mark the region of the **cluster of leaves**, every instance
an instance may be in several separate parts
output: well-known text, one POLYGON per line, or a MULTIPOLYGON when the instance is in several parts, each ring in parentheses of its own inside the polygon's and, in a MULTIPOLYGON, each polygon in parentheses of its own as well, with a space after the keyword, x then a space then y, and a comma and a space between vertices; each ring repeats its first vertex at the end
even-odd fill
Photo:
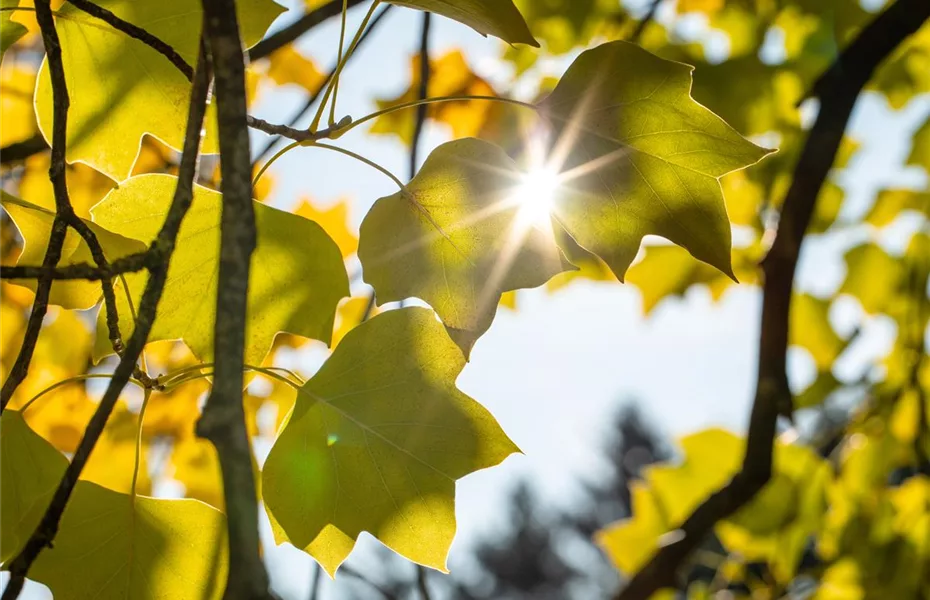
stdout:
MULTIPOLYGON (((498 305, 518 289, 547 285, 553 291, 578 278, 630 281, 642 291, 645 312, 695 286, 707 286, 717 298, 735 281, 754 282, 808 131, 798 104, 839 52, 875 16, 852 1, 679 1, 679 13, 702 12, 710 28, 730 40, 725 61, 677 35, 674 22, 633 19, 614 2, 385 0, 449 17, 512 44, 504 53, 519 75, 538 78, 537 57, 582 51, 558 80, 540 79, 535 103, 517 103, 471 70, 456 51, 430 61, 426 118, 450 125, 455 139, 434 149, 416 175, 395 194, 376 200, 355 237, 342 204, 326 212, 301 198, 289 212, 262 203, 271 193, 268 176, 259 177, 253 194, 257 241, 248 288, 244 384, 258 376, 268 385, 243 392, 249 434, 275 439, 261 470, 261 497, 279 543, 290 541, 334 574, 364 530, 409 560, 444 571, 454 531, 455 480, 519 451, 485 408, 454 385, 477 339, 491 327, 498 305), (517 199, 533 163, 525 133, 540 122, 549 129, 552 150, 545 166, 560 173, 550 218, 536 223, 517 199), (281 357, 310 339, 333 346, 329 359, 309 381, 280 368, 281 357), (357 258, 380 305, 417 297, 432 307, 376 311, 367 297, 349 297, 348 263, 357 258), (762 42, 777 31, 784 35, 784 57, 765 59, 762 42), (635 263, 646 235, 658 235, 676 245, 649 245, 635 263), (777 139, 779 153, 763 161, 762 139, 777 139)), ((797 396, 797 408, 825 411, 852 391, 859 394, 828 451, 792 442, 777 445, 774 478, 755 500, 714 529, 726 556, 711 587, 751 581, 747 563, 761 563, 778 590, 794 582, 812 541, 824 599, 855 591, 898 598, 917 594, 930 557, 930 478, 901 470, 927 471, 930 362, 925 359, 930 263, 927 192, 883 190, 866 216, 841 219, 844 190, 831 182, 818 197, 811 233, 824 236, 863 227, 870 241, 847 250, 847 278, 831 298, 798 293, 792 301, 791 343, 809 352, 818 374, 797 396), (884 365, 855 380, 843 380, 833 364, 858 339, 838 334, 829 320, 832 305, 844 294, 857 298, 865 314, 891 317, 899 331, 884 365), (878 244, 880 231, 903 218, 922 219, 901 256, 878 244), (876 545, 895 557, 884 565, 870 559, 876 545)), ((194 433, 212 374, 222 205, 218 170, 204 170, 179 235, 142 367, 154 375, 141 403, 128 390, 111 416, 64 513, 54 548, 43 552, 30 574, 53 589, 119 595, 215 596, 222 593, 226 572, 222 483, 215 449, 194 433), (154 472, 182 484, 186 500, 151 499, 154 472), (92 546, 107 556, 90 564, 80 559, 92 546)), ((67 182, 76 213, 96 234, 109 262, 144 250, 155 238, 171 203, 192 83, 161 53, 66 2, 55 14, 71 100, 67 140, 67 182)), ((37 525, 96 405, 87 380, 107 376, 115 352, 107 328, 99 281, 56 281, 31 369, 3 413, 2 562, 14 557, 37 525)), ((709 430, 683 439, 683 463, 649 468, 632 492, 633 518, 601 531, 597 538, 622 573, 633 574, 699 504, 737 472, 745 443, 728 432, 709 430)), ((2 122, 0 147, 53 137, 53 91, 46 60, 36 69, 37 28, 28 10, 3 11, 2 122)), ((55 210, 47 153, 36 153, 10 169, 2 239, 4 261, 40 265, 52 232, 55 210)), ((201 15, 186 2, 110 0, 98 4, 170 45, 188 65, 197 62, 201 15)), ((930 36, 926 25, 883 64, 870 83, 896 109, 930 87, 930 36)), ((248 67, 250 103, 270 86, 298 86, 315 96, 331 79, 288 44, 248 67)), ((407 92, 378 102, 380 111, 352 122, 330 120, 330 139, 363 124, 411 144, 421 56, 407 92)), ((2 374, 7 377, 22 341, 35 281, 3 281, 2 374)), ((140 270, 114 279, 120 333, 128 339, 149 274, 140 270)), ((240 0, 237 4, 245 46, 256 45, 283 9, 271 0, 240 0)), ((60 266, 93 262, 90 247, 72 230, 65 241, 60 266)), ((930 125, 915 136, 910 162, 930 171, 930 125)), ((218 153, 216 115, 208 109, 202 154, 218 153)), ((850 140, 834 164, 842 168, 858 148, 850 140)), ((333 150, 316 138, 294 143, 333 150)))

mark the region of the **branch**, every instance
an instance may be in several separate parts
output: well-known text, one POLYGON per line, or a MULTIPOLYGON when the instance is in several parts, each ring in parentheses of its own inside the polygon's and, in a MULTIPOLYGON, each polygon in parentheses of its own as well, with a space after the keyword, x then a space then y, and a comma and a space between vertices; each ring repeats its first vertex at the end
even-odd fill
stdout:
POLYGON ((220 251, 214 334, 214 377, 212 390, 197 426, 197 435, 211 441, 217 451, 222 474, 227 520, 230 565, 224 598, 270 598, 267 575, 260 554, 259 523, 257 495, 252 466, 252 457, 242 400, 245 337, 251 257, 256 243, 256 225, 252 198, 250 152, 245 83, 245 67, 234 0, 203 0, 206 38, 214 70, 220 153, 222 205, 220 251))
POLYGON ((22 162, 34 155, 49 149, 49 147, 42 135, 38 133, 27 140, 10 144, 0 149, 0 164, 7 165, 18 162, 22 162))
MULTIPOLYGON (((308 98, 303 107, 299 110, 289 119, 287 127, 289 131, 304 131, 295 129, 294 128, 297 122, 309 111, 333 78, 338 67, 338 63, 333 66, 319 85, 308 98)), ((393 5, 386 5, 378 14, 373 17, 365 31, 362 34, 356 46, 356 52, 383 18, 391 9, 393 5)), ((266 144, 253 160, 253 166, 262 160, 281 139, 282 137, 286 137, 290 138, 292 136, 283 134, 270 140, 266 144)), ((347 60, 350 60, 357 53, 353 53, 347 60)))
POLYGON ((638 22, 636 27, 628 40, 633 43, 639 43, 639 40, 647 26, 654 20, 658 8, 662 0, 652 0, 648 10, 644 17, 638 22))
POLYGON ((711 531, 717 522, 731 515, 751 500, 771 477, 774 439, 778 414, 790 414, 792 401, 786 374, 789 310, 795 271, 804 235, 812 216, 816 200, 833 162, 857 98, 877 66, 907 37, 915 32, 930 15, 930 4, 924 0, 899 0, 865 28, 821 78, 822 83, 816 87, 822 105, 794 171, 792 183, 784 202, 777 234, 770 251, 762 263, 764 277, 757 385, 750 421, 746 452, 740 472, 724 487, 702 503, 680 527, 678 539, 661 548, 616 597, 620 600, 645 599, 661 588, 675 586, 677 569, 711 531))
MULTIPOLYGON (((141 298, 134 330, 104 395, 86 428, 80 443, 40 523, 21 551, 9 564, 11 577, 1 600, 11 600, 18 597, 30 568, 44 548, 50 546, 58 530, 59 522, 81 473, 99 438, 113 409, 135 368, 156 318, 157 308, 166 282, 170 258, 174 250, 179 229, 193 199, 193 187, 197 169, 197 156, 203 124, 210 76, 202 51, 195 74, 184 144, 178 174, 178 182, 169 211, 153 245, 155 254, 162 259, 149 270, 150 274, 141 298)), ((48 11, 47 19, 52 20, 47 1, 36 3, 37 14, 48 11)))
MULTIPOLYGON (((431 13, 425 12, 423 16, 419 50, 420 66, 420 79, 417 100, 425 100, 428 96, 428 91, 431 72, 429 49, 429 35, 431 19, 431 13)), ((418 153, 420 140, 429 107, 424 103, 417 107, 416 117, 411 145, 409 168, 409 178, 413 179, 416 174, 418 163, 418 153)))
POLYGON ((58 267, 35 266, 31 265, 0 266, 0 279, 39 279, 50 276, 52 280, 84 280, 93 281, 116 277, 120 275, 153 267, 159 261, 153 245, 149 249, 119 258, 103 267, 84 262, 58 267))
MULTIPOLYGON (((292 42, 311 29, 331 18, 340 15, 342 11, 342 0, 332 0, 318 8, 307 13, 292 24, 265 38, 249 50, 249 59, 253 61, 267 57, 277 50, 292 42)), ((350 8, 359 4, 364 0, 348 0, 347 6, 350 8)))

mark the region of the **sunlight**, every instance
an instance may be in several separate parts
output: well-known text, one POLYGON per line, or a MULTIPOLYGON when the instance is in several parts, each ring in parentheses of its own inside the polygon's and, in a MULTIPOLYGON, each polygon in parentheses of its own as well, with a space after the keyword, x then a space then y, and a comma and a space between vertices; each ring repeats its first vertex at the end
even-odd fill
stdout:
POLYGON ((526 174, 514 193, 513 200, 518 207, 517 218, 519 228, 534 227, 546 230, 550 227, 550 216, 559 182, 559 176, 554 170, 546 168, 537 168, 526 174))

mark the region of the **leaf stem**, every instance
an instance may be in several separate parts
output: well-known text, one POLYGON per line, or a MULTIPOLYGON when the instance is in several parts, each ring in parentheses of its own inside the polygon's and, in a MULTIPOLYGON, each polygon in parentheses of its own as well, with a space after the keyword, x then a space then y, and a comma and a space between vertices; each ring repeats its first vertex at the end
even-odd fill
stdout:
MULTIPOLYGON (((348 0, 342 0, 341 25, 338 49, 338 57, 336 71, 336 76, 330 79, 333 83, 333 99, 330 106, 329 125, 331 126, 335 124, 335 111, 339 88, 339 75, 340 69, 339 65, 343 63, 343 58, 348 6, 348 0)), ((364 26, 358 30, 360 31, 364 30, 364 26)))
POLYGON ((325 107, 346 64, 359 42, 361 37, 381 0, 374 0, 371 6, 366 14, 347 51, 344 56, 340 58, 333 76, 328 85, 312 122, 309 128, 310 131, 316 131, 319 126, 325 107))
MULTIPOLYGON (((84 374, 72 377, 59 381, 44 389, 27 401, 19 410, 21 413, 28 409, 33 403, 43 396, 58 388, 68 384, 91 379, 112 378, 113 374, 98 373, 94 374, 84 374)), ((130 382, 140 387, 140 389, 145 389, 140 382, 130 379, 130 382)))
POLYGON ((365 164, 379 171, 396 183, 400 190, 409 197, 413 197, 407 186, 396 176, 384 167, 369 159, 355 152, 334 145, 314 141, 302 144, 309 147, 317 147, 339 153, 345 155, 365 164))
POLYGON ((473 100, 494 101, 522 107, 538 111, 539 107, 535 104, 505 97, 482 95, 453 95, 428 98, 403 103, 371 113, 352 122, 346 126, 338 129, 334 134, 338 137, 364 123, 384 115, 406 109, 435 103, 469 101, 473 100))
POLYGON ((143 432, 143 424, 145 412, 152 393, 151 389, 145 389, 144 393, 143 402, 139 414, 138 430, 135 447, 134 466, 130 490, 131 501, 135 500, 138 476, 141 460, 141 455, 143 432))

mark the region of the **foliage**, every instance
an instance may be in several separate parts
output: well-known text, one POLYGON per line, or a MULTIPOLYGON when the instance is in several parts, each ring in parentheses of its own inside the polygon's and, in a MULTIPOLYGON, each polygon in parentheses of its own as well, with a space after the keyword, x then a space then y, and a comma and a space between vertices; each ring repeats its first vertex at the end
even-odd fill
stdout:
MULTIPOLYGON (((394 97, 377 99, 377 112, 353 120, 336 114, 340 79, 379 3, 373 2, 357 35, 345 31, 347 2, 308 2, 307 18, 324 9, 344 18, 337 67, 327 76, 291 42, 260 54, 283 7, 271 0, 241 0, 218 20, 252 53, 239 98, 224 97, 217 67, 217 96, 205 113, 200 179, 185 182, 198 157, 184 141, 202 67, 222 54, 209 14, 220 2, 76 0, 55 7, 52 31, 41 19, 49 4, 3 0, 0 16, 3 188, 0 368, 4 379, 0 561, 13 571, 52 515, 54 544, 25 566, 59 597, 231 597, 226 580, 245 550, 236 546, 238 504, 255 504, 232 483, 229 456, 203 437, 201 417, 216 365, 228 365, 230 350, 214 343, 218 311, 237 291, 219 283, 236 250, 220 240, 233 227, 213 155, 220 155, 224 106, 254 107, 261 90, 287 85, 320 99, 312 127, 302 130, 249 117, 238 124, 294 141, 269 160, 256 160, 251 207, 236 215, 254 226, 255 253, 245 255, 242 385, 242 446, 273 441, 267 460, 242 461, 237 476, 260 478, 259 495, 279 543, 291 542, 334 574, 365 531, 410 561, 444 571, 455 528, 455 481, 519 451, 487 409, 455 387, 475 342, 491 327, 499 303, 514 307, 515 290, 545 286, 552 294, 578 280, 625 280, 640 290, 647 314, 701 288, 718 300, 738 281, 747 287, 766 280, 761 268, 783 221, 793 218, 790 195, 814 137, 806 113, 838 58, 878 17, 855 0, 681 0, 670 10, 631 15, 616 1, 384 0, 393 5, 433 12, 503 40, 501 54, 533 97, 524 102, 471 68, 461 52, 413 58, 411 82, 394 97), (333 208, 274 194, 266 168, 297 145, 344 153, 390 175, 399 191, 375 201, 356 235, 343 201, 333 208), (362 125, 416 148, 424 119, 445 128, 454 138, 435 148, 407 183, 360 155, 329 142, 362 125), (307 381, 283 365, 311 339, 332 348, 321 369, 307 381), (128 364, 134 389, 117 389, 109 408, 91 383, 113 378, 128 364), (154 498, 155 479, 180 482, 185 499, 154 498), (558 79, 542 77, 539 57, 561 59, 567 67, 558 79), (704 38, 682 34, 696 13, 708 27, 704 38), (147 331, 141 356, 126 353, 137 331, 147 331), (163 286, 155 313, 144 312, 155 284, 163 286), (183 217, 169 244, 162 226, 183 217), (771 56, 771 38, 781 35, 781 56, 771 56), (710 37, 726 39, 727 52, 715 52, 710 37), (430 308, 394 307, 416 297, 430 308), (176 212, 189 183, 191 206, 176 212), (349 287, 359 262, 364 285, 349 287), (157 450, 165 457, 156 468, 147 458, 157 450), (551 190, 533 187, 547 173, 551 190)), ((813 366, 807 382, 791 378, 795 422, 775 441, 771 472, 760 491, 713 520, 712 530, 672 580, 695 599, 720 591, 777 598, 813 578, 816 598, 861 597, 922 598, 930 584, 930 364, 929 359, 930 193, 899 187, 880 190, 870 207, 857 212, 838 177, 813 186, 808 236, 842 247, 845 277, 831 292, 787 288, 783 341, 813 366), (894 324, 896 336, 887 354, 853 375, 840 366, 880 320, 894 324), (856 303, 856 330, 838 327, 837 314, 856 303)), ((593 504, 622 508, 572 528, 594 538, 624 577, 632 576, 677 539, 690 516, 743 471, 753 442, 718 428, 682 437, 679 460, 620 472, 621 499, 596 491, 593 504)), ((897 110, 930 90, 930 25, 925 23, 888 55, 868 81, 868 92, 897 110)), ((930 174, 930 123, 914 132, 907 164, 930 174)), ((856 164, 859 142, 845 138, 832 159, 834 170, 856 164)), ((253 156, 242 146, 221 152, 224 165, 253 156)), ((531 536, 520 543, 547 549, 554 541, 531 536)))

